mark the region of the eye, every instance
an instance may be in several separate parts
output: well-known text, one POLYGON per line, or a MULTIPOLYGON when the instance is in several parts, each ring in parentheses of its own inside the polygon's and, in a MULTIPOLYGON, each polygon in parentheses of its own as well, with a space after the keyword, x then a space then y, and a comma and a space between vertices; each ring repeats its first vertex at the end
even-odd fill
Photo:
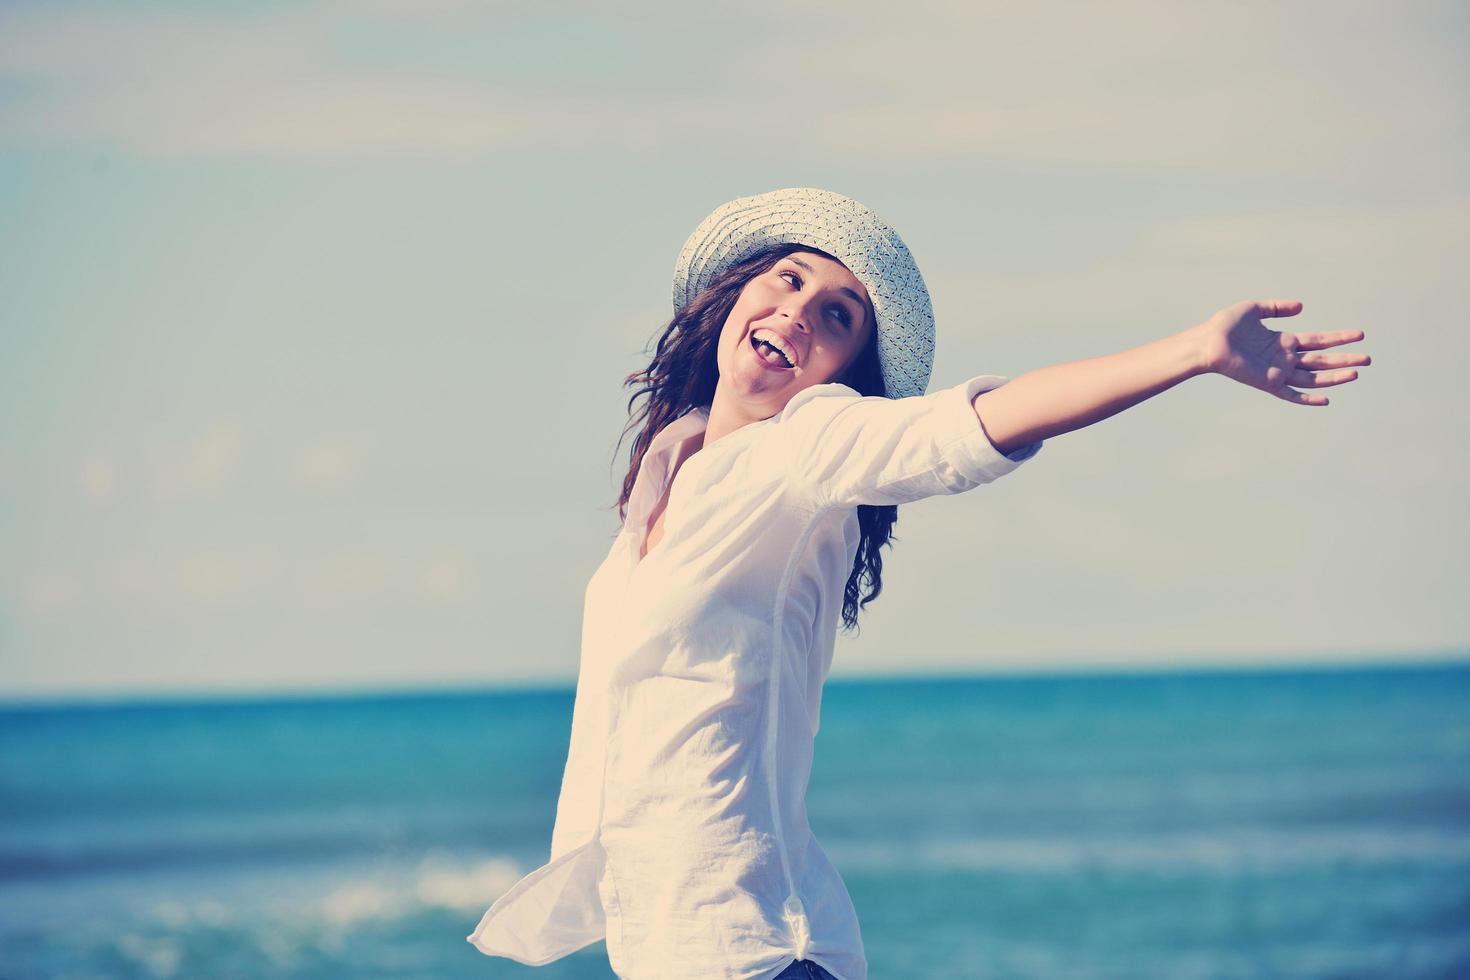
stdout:
MULTIPOLYGON (((852 323, 852 316, 845 306, 838 304, 830 308, 838 313, 837 319, 846 329, 851 329, 852 323)), ((801 287, 802 281, 799 275, 789 270, 782 270, 777 273, 778 277, 790 276, 794 286, 799 289, 801 287)))

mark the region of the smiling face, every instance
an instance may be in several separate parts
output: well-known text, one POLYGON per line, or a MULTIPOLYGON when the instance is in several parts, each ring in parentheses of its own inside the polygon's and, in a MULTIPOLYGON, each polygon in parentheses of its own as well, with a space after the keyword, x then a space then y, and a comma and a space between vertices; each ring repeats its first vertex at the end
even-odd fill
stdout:
POLYGON ((719 377, 715 399, 750 421, 775 416, 799 390, 836 380, 856 360, 869 342, 875 327, 868 291, 842 263, 814 252, 796 251, 748 282, 725 320, 718 342, 717 359, 719 377))

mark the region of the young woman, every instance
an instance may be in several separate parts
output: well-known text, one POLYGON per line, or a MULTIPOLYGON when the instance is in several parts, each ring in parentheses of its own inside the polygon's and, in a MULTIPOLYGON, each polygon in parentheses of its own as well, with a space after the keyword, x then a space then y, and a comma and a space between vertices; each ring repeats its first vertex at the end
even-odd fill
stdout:
POLYGON ((627 980, 865 978, 867 970, 856 914, 839 875, 810 832, 803 803, 838 620, 848 629, 881 588, 881 559, 899 504, 991 483, 1034 456, 1046 438, 1092 424, 1197 375, 1215 372, 1300 405, 1326 405, 1326 397, 1299 391, 1350 382, 1367 355, 1322 351, 1363 338, 1362 330, 1309 333, 1274 332, 1261 321, 1300 313, 1296 300, 1241 302, 1180 333, 1116 354, 1043 368, 1013 379, 984 374, 926 395, 934 347, 934 322, 928 292, 906 246, 891 228, 862 204, 828 191, 801 187, 737 199, 718 208, 692 233, 675 266, 673 317, 646 369, 626 379, 646 401, 628 424, 638 430, 618 505, 625 523, 586 590, 578 687, 549 863, 527 875, 489 908, 469 940, 485 953, 541 965, 604 938, 614 972, 627 980))

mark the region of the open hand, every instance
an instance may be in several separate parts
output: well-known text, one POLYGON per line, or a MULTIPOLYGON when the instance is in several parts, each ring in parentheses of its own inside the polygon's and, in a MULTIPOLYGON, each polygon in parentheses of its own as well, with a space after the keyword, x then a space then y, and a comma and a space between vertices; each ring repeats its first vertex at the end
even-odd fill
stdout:
POLYGON ((1327 396, 1304 393, 1296 388, 1322 388, 1356 380, 1358 371, 1341 369, 1371 364, 1369 355, 1355 352, 1331 354, 1315 352, 1364 339, 1364 331, 1355 329, 1312 333, 1277 332, 1264 326, 1262 318, 1294 316, 1301 312, 1302 302, 1295 300, 1243 301, 1219 311, 1199 326, 1204 368, 1297 404, 1327 406, 1327 396))

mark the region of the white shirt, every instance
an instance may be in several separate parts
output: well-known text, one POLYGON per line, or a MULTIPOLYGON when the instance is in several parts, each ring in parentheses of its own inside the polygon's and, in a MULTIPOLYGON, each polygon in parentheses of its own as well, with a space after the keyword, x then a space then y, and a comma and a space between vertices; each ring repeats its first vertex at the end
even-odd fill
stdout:
POLYGON ((669 468, 684 441, 705 431, 709 410, 696 407, 657 432, 639 468, 622 531, 586 588, 580 665, 570 740, 548 863, 527 875, 491 906, 468 939, 483 953, 543 965, 605 937, 611 967, 624 980, 770 979, 795 959, 811 959, 842 980, 866 980, 867 967, 856 914, 845 885, 808 828, 805 800, 823 689, 860 536, 856 504, 895 505, 971 489, 1009 473, 1040 450, 1038 441, 1005 456, 987 439, 970 402, 975 395, 1005 383, 1004 376, 982 375, 925 396, 889 400, 834 383, 804 388, 774 417, 735 430, 696 451, 678 469, 664 510, 664 536, 640 561, 650 513, 669 487, 669 468))

